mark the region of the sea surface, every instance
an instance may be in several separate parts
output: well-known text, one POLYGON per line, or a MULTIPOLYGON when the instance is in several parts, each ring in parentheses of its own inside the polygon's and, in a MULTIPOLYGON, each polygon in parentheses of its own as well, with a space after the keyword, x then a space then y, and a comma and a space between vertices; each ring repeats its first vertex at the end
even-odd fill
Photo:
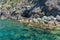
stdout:
POLYGON ((0 20, 0 40, 60 40, 60 30, 58 31, 52 32, 55 34, 44 32, 42 31, 33 27, 33 28, 26 25, 28 24, 24 24, 23 22, 23 24, 15 20, 8 19, 6 20, 0 20))

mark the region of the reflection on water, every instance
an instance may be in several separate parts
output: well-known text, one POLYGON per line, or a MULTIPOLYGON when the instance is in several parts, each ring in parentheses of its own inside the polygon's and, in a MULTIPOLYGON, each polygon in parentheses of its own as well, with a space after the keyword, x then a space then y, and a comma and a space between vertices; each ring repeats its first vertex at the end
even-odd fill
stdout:
POLYGON ((53 35, 55 34, 51 34, 44 32, 43 32, 37 29, 31 27, 27 27, 27 25, 26 24, 22 24, 13 20, 0 20, 0 40, 60 40, 59 36, 60 38, 60 33, 53 35))

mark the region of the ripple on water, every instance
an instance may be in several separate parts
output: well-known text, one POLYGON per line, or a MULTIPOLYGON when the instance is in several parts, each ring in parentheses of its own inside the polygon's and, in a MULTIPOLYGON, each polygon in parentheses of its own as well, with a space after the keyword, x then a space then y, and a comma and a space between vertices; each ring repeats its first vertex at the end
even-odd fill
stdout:
POLYGON ((0 20, 0 40, 60 40, 60 36, 51 34, 50 33, 42 32, 42 31, 35 28, 29 27, 28 29, 26 24, 22 24, 14 20, 0 20))

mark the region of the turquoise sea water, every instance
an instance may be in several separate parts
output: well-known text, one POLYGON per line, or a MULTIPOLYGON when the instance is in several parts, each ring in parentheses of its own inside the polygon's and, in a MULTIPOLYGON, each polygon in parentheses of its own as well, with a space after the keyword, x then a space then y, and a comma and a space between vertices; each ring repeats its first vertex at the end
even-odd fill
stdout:
POLYGON ((43 32, 35 28, 29 27, 25 24, 22 24, 14 20, 7 19, 9 20, 0 20, 0 40, 60 40, 60 31, 57 32, 57 34, 54 34, 43 32))

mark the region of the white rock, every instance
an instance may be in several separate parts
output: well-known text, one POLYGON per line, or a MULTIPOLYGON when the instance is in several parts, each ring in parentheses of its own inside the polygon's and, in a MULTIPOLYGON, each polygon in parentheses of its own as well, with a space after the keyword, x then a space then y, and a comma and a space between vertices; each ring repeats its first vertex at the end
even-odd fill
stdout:
POLYGON ((37 24, 38 20, 34 18, 33 18, 33 22, 36 22, 37 24))
POLYGON ((38 18, 36 19, 40 21, 41 19, 42 18, 38 18))

